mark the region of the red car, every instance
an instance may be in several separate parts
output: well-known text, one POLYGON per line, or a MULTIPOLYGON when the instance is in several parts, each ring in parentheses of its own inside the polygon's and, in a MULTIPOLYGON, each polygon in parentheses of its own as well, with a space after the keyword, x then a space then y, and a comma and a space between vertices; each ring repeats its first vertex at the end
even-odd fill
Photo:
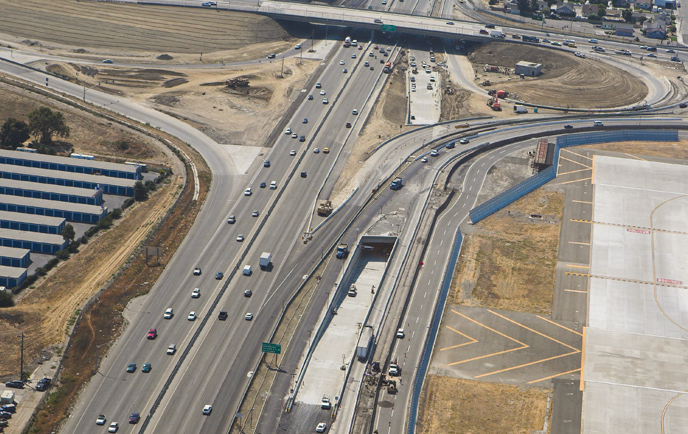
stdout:
POLYGON ((156 339, 157 335, 157 331, 155 328, 151 328, 153 329, 150 329, 147 335, 147 339, 153 340, 156 339))

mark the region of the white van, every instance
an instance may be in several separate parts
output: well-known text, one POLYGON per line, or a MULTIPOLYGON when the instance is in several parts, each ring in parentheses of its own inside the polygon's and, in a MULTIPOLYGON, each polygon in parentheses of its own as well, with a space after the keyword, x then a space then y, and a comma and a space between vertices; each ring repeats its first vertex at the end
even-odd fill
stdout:
POLYGON ((243 269, 243 275, 246 276, 250 276, 252 273, 252 269, 250 265, 246 265, 243 269))

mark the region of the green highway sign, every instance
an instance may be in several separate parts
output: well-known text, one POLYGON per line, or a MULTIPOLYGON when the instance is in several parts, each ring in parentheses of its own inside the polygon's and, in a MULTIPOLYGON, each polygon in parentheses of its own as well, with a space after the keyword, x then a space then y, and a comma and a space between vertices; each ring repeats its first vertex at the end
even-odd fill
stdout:
POLYGON ((388 25, 384 24, 381 26, 382 30, 382 31, 395 32, 396 30, 396 26, 394 25, 388 25))
POLYGON ((262 352, 265 353, 281 354, 281 345, 277 344, 267 343, 262 343, 262 352))

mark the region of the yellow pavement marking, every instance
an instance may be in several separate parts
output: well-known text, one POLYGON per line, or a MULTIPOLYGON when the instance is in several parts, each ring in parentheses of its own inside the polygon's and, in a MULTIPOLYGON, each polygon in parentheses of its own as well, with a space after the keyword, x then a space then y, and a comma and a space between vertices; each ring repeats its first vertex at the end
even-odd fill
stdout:
POLYGON ((581 371, 581 369, 579 368, 573 370, 557 374, 543 378, 531 381, 530 381, 526 384, 531 384, 557 377, 563 375, 569 374, 574 372, 581 371))
POLYGON ((665 421, 665 416, 668 409, 671 404, 678 398, 687 393, 688 393, 688 390, 679 393, 670 400, 665 406, 662 412, 661 419, 661 434, 665 434, 665 427, 664 429, 665 421))
MULTIPOLYGON (((549 319, 541 316, 540 315, 536 315, 536 317, 541 319, 554 325, 564 329, 580 336, 582 336, 582 333, 576 331, 568 327, 564 326, 549 319)), ((580 291, 583 292, 587 292, 585 291, 580 291)))
POLYGON ((469 359, 451 363, 444 366, 452 366, 473 361, 482 359, 511 352, 521 350, 527 348, 529 348, 529 346, 524 344, 522 347, 506 350, 481 356, 476 357, 469 359))
POLYGON ((564 157, 560 155, 559 160, 565 160, 575 164, 577 164, 586 168, 587 169, 592 169, 592 167, 586 164, 564 157))
POLYGON ((581 349, 582 353, 581 356, 581 366, 580 370, 581 372, 580 377, 579 390, 582 391, 584 390, 584 366, 585 354, 586 346, 585 348, 586 339, 587 327, 583 326, 583 335, 581 349))
POLYGON ((555 184, 558 185, 562 185, 575 182, 586 181, 591 180, 591 177, 587 178, 585 178, 568 181, 557 183, 555 184))
POLYGON ((575 351, 580 351, 580 350, 572 346, 551 337, 543 333, 528 327, 520 323, 502 315, 487 308, 487 311, 507 321, 517 325, 523 328, 548 339, 552 341, 560 344, 575 351))
POLYGON ((591 170, 589 169, 579 169, 581 170, 576 170, 560 173, 557 174, 557 176, 561 176, 570 174, 574 173, 578 173, 584 171, 591 170))
POLYGON ((570 244, 587 245, 588 245, 589 247, 590 243, 581 242, 569 241, 570 244))
POLYGON ((571 355, 580 353, 580 350, 576 350, 571 352, 535 361, 507 368, 500 370, 487 373, 476 376, 473 378, 480 378, 508 371, 525 367, 544 362, 564 357, 571 355))
MULTIPOLYGON (((591 184, 595 184, 594 180, 595 170, 594 171, 595 165, 595 160, 593 157, 592 162, 591 184)), ((594 193, 594 188, 593 190, 593 195, 594 193)))
POLYGON ((628 153, 623 153, 626 155, 630 157, 635 158, 639 160, 645 161, 649 161, 647 160, 642 158, 628 153))
POLYGON ((580 203, 591 204, 594 202, 588 201, 576 200, 572 200, 572 202, 576 203, 580 203))
POLYGON ((581 290, 565 289, 564 290, 564 291, 569 292, 583 293, 587 293, 588 291, 581 290))
POLYGON ((583 273, 565 272, 565 275, 569 275, 602 279, 634 283, 648 285, 661 286, 669 288, 673 288, 688 289, 688 286, 684 285, 680 282, 676 283, 644 281, 643 280, 622 278, 610 276, 599 275, 595 275, 583 273))
POLYGON ((451 327, 447 326, 445 327, 456 333, 470 340, 470 342, 466 342, 461 344, 455 345, 449 347, 441 348, 440 351, 443 351, 460 347, 478 342, 479 341, 473 338, 472 338, 465 334, 458 331, 451 327))
POLYGON ((593 158, 574 152, 571 150, 567 148, 563 148, 560 150, 560 154, 562 152, 567 152, 577 156, 591 160, 593 160, 593 158))
POLYGON ((566 264, 567 267, 580 268, 584 268, 588 269, 591 267, 587 266, 581 265, 570 264, 566 264))

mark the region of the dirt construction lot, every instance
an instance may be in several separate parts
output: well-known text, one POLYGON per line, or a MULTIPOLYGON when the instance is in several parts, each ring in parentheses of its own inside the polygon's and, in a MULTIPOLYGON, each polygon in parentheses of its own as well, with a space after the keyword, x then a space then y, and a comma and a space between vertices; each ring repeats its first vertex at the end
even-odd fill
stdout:
POLYGON ((67 0, 23 0, 19 2, 12 0, 0 0, 0 37, 16 48, 27 49, 48 49, 53 55, 62 52, 70 55, 83 54, 85 58, 101 60, 105 57, 116 59, 120 56, 135 58, 137 62, 144 62, 163 54, 171 55, 173 62, 198 62, 200 53, 221 52, 225 61, 263 57, 267 52, 278 51, 291 45, 289 34, 272 19, 255 15, 198 8, 188 8, 67 0))
POLYGON ((643 81, 626 72, 599 61, 577 58, 571 53, 562 53, 556 50, 509 43, 490 43, 479 47, 470 54, 469 58, 478 74, 478 82, 488 79, 496 84, 489 87, 504 89, 512 94, 514 98, 528 103, 571 108, 595 108, 620 107, 634 104, 643 100, 649 92, 643 81), (540 77, 522 79, 514 75, 509 76, 498 73, 485 73, 483 68, 485 64, 513 68, 520 61, 541 63, 543 73, 540 77))

